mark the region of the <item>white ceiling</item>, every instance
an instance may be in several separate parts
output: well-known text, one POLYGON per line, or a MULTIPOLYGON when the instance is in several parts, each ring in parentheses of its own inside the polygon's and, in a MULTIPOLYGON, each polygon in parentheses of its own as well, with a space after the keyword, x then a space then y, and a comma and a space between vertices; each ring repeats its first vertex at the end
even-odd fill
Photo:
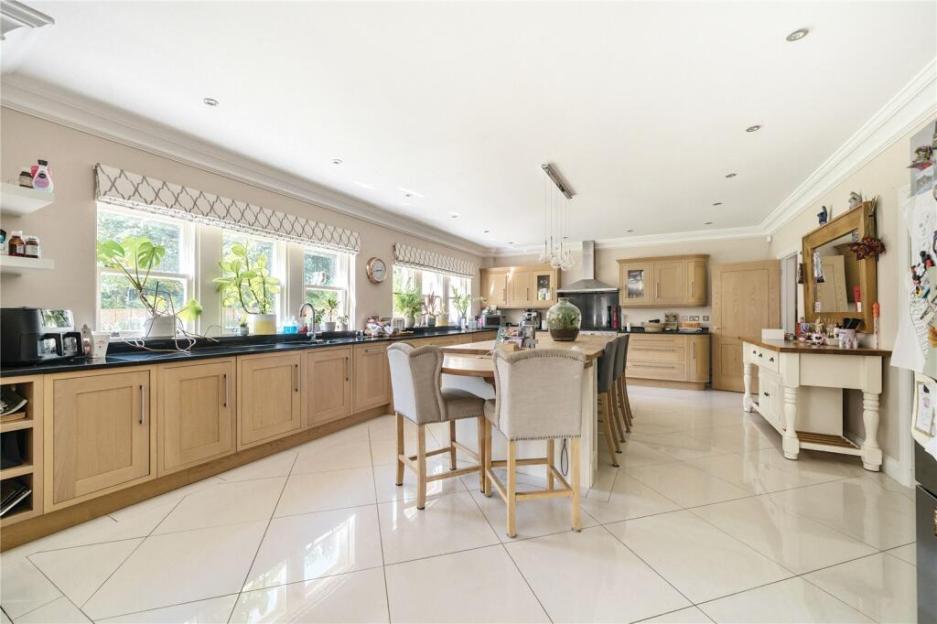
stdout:
POLYGON ((30 5, 56 18, 55 26, 9 34, 2 48, 2 71, 46 82, 134 113, 364 201, 490 247, 536 244, 542 237, 544 178, 540 163, 554 162, 578 194, 572 201, 571 239, 582 240, 699 231, 708 220, 717 228, 757 225, 803 180, 936 55, 937 2, 628 2, 612 3, 222 2, 34 2, 30 5), (811 29, 808 38, 789 44, 784 36, 801 26, 811 29), (217 109, 201 104, 204 96, 221 100, 217 109), (752 124, 764 125, 757 134, 744 132, 752 124))

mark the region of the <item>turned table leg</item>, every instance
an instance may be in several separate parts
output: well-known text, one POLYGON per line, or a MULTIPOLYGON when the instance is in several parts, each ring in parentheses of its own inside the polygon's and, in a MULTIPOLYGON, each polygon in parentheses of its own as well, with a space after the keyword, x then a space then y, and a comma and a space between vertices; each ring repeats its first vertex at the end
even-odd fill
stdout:
POLYGON ((749 362, 743 362, 743 381, 744 385, 743 404, 743 410, 748 413, 752 412, 751 383, 752 364, 749 362))
POLYGON ((865 431, 865 438, 861 448, 861 455, 864 469, 871 471, 879 471, 882 463, 882 453, 877 440, 878 427, 880 418, 879 411, 879 403, 880 395, 863 391, 863 419, 865 431))
POLYGON ((783 412, 785 428, 782 440, 783 451, 785 457, 792 460, 797 460, 799 453, 799 440, 796 430, 797 404, 797 397, 798 391, 797 387, 793 387, 783 386, 783 412))

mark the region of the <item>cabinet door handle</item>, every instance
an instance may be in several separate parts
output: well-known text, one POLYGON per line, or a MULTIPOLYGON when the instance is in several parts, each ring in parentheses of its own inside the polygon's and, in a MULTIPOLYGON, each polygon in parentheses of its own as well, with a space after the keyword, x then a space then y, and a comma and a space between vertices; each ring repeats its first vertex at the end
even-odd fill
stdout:
POLYGON ((139 424, 144 425, 146 421, 147 408, 146 403, 146 399, 145 388, 143 384, 139 384, 141 405, 140 409, 139 424))
POLYGON ((759 353, 758 356, 759 358, 763 358, 763 354, 761 353, 759 353))
POLYGON ((223 376, 224 386, 224 396, 223 405, 226 409, 228 406, 228 396, 229 392, 228 377, 226 372, 223 376))
POLYGON ((695 342, 691 342, 691 359, 695 360, 696 359, 695 346, 695 342))
POLYGON ((659 281, 657 282, 656 283, 656 298, 660 299, 660 285, 659 281))
POLYGON ((774 362, 774 357, 769 357, 769 362, 774 362))
POLYGON ((299 393, 299 368, 298 364, 294 364, 293 367, 294 387, 294 391, 299 393))
POLYGON ((763 392, 763 395, 766 397, 770 397, 770 394, 766 392, 763 392))
POLYGON ((344 362, 344 366, 345 382, 349 381, 349 374, 348 370, 349 358, 346 356, 347 357, 343 358, 344 362))

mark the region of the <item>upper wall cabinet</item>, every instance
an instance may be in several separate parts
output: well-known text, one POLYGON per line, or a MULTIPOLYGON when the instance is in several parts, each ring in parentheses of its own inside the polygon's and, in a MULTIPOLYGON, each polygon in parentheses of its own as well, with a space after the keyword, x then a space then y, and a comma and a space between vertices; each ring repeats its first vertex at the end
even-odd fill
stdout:
POLYGON ((618 259, 620 289, 619 300, 621 307, 660 307, 703 306, 707 304, 708 294, 707 274, 708 255, 690 255, 686 256, 651 257, 618 259))
POLYGON ((545 265, 535 265, 531 266, 501 267, 481 269, 481 294, 487 305, 510 309, 547 308, 556 302, 556 291, 558 284, 558 270, 545 265))

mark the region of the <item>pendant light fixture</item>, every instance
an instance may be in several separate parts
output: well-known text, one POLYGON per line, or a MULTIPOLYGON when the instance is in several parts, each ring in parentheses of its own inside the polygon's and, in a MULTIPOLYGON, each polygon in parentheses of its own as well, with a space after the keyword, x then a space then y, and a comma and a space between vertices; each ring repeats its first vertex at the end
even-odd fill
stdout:
POLYGON ((569 202, 575 194, 561 177, 553 164, 545 163, 541 167, 548 179, 544 181, 544 240, 543 249, 538 261, 542 263, 547 263, 553 268, 564 270, 569 270, 574 264, 574 258, 569 246, 567 233, 568 229, 569 202))

